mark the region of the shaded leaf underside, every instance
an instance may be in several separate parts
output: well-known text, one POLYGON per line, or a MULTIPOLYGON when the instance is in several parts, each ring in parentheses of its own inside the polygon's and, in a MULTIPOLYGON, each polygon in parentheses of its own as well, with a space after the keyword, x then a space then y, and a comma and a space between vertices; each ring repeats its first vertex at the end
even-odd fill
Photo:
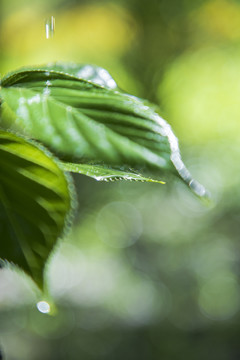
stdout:
POLYGON ((43 283, 43 271, 44 265, 57 239, 63 232, 66 222, 66 218, 70 209, 70 196, 68 187, 68 183, 64 174, 52 158, 38 147, 11 133, 0 131, 0 254, 1 258, 14 263, 27 272, 42 289, 43 283))

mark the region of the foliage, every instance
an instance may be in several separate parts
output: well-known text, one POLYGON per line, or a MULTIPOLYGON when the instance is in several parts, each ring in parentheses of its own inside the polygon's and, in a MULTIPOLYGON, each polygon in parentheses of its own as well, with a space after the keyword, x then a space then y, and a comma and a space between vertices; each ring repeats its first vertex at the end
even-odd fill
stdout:
POLYGON ((45 262, 56 241, 56 237, 61 236, 66 220, 66 214, 68 214, 70 209, 70 185, 65 175, 61 170, 53 157, 43 148, 11 133, 0 131, 0 162, 1 166, 0 181, 0 199, 1 235, 0 252, 2 257, 18 265, 33 277, 37 284, 42 288, 42 273, 45 262))
POLYGON ((43 271, 44 265, 57 239, 64 231, 71 207, 72 189, 63 170, 81 173, 99 180, 133 180, 161 182, 141 173, 150 174, 158 178, 165 173, 172 173, 180 177, 200 196, 206 196, 206 190, 193 179, 181 160, 177 140, 170 127, 154 110, 152 106, 145 101, 127 94, 118 89, 115 82, 106 70, 88 65, 64 64, 57 63, 35 68, 25 68, 6 75, 1 82, 1 128, 5 130, 0 133, 1 168, 0 187, 1 209, 0 215, 4 225, 1 229, 1 257, 16 264, 26 271, 42 289, 43 283, 43 271), (54 158, 45 148, 39 147, 39 143, 45 146, 59 158, 54 158), (31 143, 33 139, 36 143, 31 143))

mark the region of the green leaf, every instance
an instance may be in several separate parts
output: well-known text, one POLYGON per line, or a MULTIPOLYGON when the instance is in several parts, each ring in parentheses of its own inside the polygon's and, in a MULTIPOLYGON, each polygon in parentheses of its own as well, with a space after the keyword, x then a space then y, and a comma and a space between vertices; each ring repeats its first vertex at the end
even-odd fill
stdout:
POLYGON ((0 257, 8 262, 12 262, 17 265, 33 278, 40 288, 43 288, 43 271, 45 263, 57 240, 63 233, 65 228, 71 206, 68 180, 52 156, 43 149, 32 143, 28 142, 24 139, 8 132, 0 131, 0 250, 0 257))
MULTIPOLYGON (((179 176, 200 196, 204 196, 206 192, 203 186, 194 181, 181 159, 177 139, 173 133, 169 124, 158 115, 145 101, 121 92, 115 88, 111 88, 104 83, 101 86, 90 80, 88 75, 84 80, 77 75, 83 76, 83 66, 68 64, 52 64, 34 69, 22 69, 3 78, 0 94, 2 101, 2 127, 15 130, 42 142, 61 158, 67 161, 88 164, 92 162, 101 163, 113 167, 120 167, 125 165, 137 171, 145 169, 152 172, 161 177, 165 173, 171 172, 179 176)), ((98 72, 98 78, 101 78, 101 72, 98 72)))
MULTIPOLYGON (((95 84, 103 86, 110 89, 117 89, 117 85, 115 81, 111 76, 107 70, 95 65, 83 64, 80 65, 73 62, 71 63, 65 63, 57 62, 55 63, 51 63, 47 64, 47 70, 59 72, 73 76, 79 79, 84 79, 89 81, 95 84)), ((37 68, 40 69, 46 70, 46 65, 44 65, 37 68)))
POLYGON ((71 163, 61 162, 60 165, 64 171, 68 171, 82 174, 93 178, 98 181, 108 181, 127 180, 131 181, 152 182, 165 184, 165 182, 144 177, 137 173, 131 171, 123 170, 119 170, 102 165, 75 164, 71 163))

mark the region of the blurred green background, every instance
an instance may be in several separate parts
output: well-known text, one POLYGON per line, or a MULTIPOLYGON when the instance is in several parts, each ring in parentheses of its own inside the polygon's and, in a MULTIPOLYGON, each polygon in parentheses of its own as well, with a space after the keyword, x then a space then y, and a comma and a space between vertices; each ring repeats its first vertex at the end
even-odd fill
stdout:
POLYGON ((18 272, 7 269, 0 270, 0 346, 7 360, 93 359, 116 360, 129 359, 133 360, 184 359, 235 360, 240 358, 239 334, 240 330, 240 160, 239 138, 240 120, 240 1, 228 0, 81 0, 1 0, 0 74, 25 65, 34 65, 56 61, 69 61, 96 64, 107 69, 116 80, 121 88, 132 94, 146 98, 160 106, 160 113, 172 126, 179 140, 184 160, 195 177, 211 191, 216 205, 207 208, 179 182, 174 181, 165 185, 130 183, 99 183, 83 176, 73 177, 78 191, 79 206, 73 230, 58 246, 47 267, 47 275, 51 294, 58 307, 58 314, 53 317, 40 313, 36 307, 37 298, 30 280, 18 272), (50 15, 56 18, 55 36, 47 41, 43 23, 50 15))

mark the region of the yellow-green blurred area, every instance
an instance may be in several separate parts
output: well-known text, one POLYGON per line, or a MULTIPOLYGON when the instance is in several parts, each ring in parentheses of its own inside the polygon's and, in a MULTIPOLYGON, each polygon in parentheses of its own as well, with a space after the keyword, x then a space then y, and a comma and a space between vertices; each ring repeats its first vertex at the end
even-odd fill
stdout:
POLYGON ((3 358, 10 360, 70 359, 97 360, 129 359, 134 360, 184 359, 234 360, 240 358, 239 332, 240 328, 240 153, 239 145, 240 115, 240 1, 228 0, 119 0, 112 1, 41 0, 1 0, 0 70, 2 74, 22 66, 61 61, 96 64, 107 69, 122 89, 160 105, 160 112, 172 126, 179 140, 184 159, 193 175, 211 191, 214 204, 207 207, 191 194, 189 190, 175 179, 165 185, 130 183, 102 183, 80 176, 74 177, 79 203, 74 226, 68 237, 59 243, 47 266, 47 277, 51 296, 59 309, 54 317, 38 312, 36 305, 38 299, 29 280, 20 273, 7 269, 0 270, 0 327, 3 358), (44 23, 52 15, 56 21, 56 31, 52 38, 46 40, 44 23))

